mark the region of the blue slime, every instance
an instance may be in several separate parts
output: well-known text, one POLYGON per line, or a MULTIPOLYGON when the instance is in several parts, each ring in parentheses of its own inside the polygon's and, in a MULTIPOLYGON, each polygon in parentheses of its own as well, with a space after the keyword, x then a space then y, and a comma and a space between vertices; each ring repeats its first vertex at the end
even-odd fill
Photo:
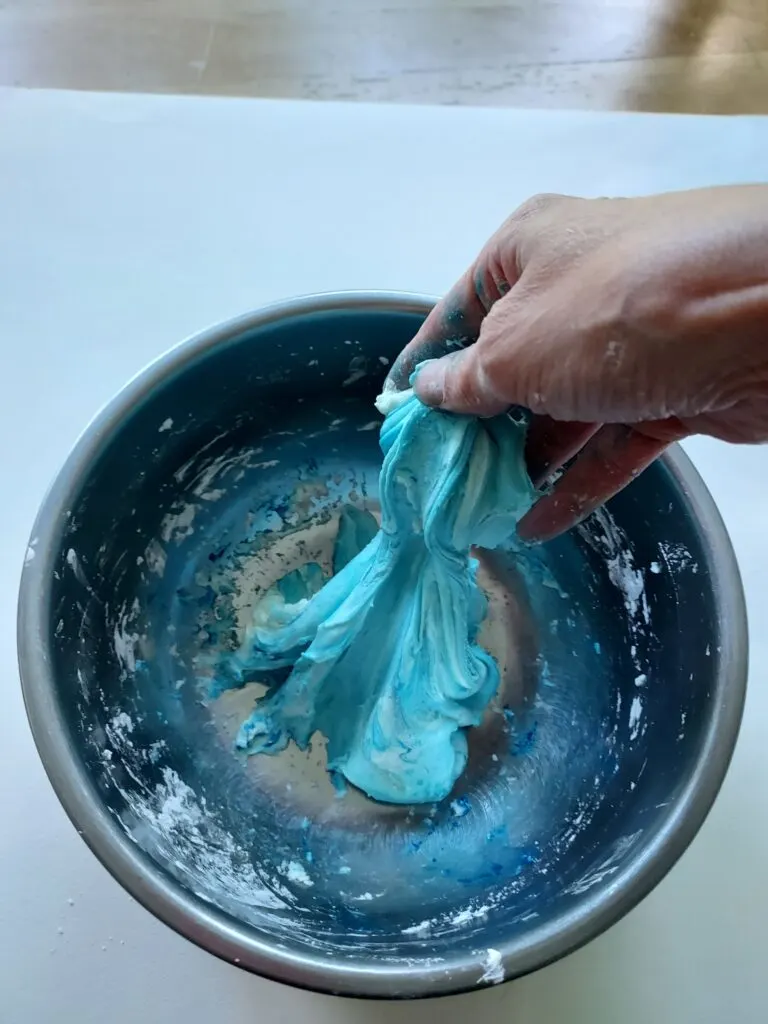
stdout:
POLYGON ((476 581, 477 565, 469 547, 495 548, 513 535, 518 520, 537 498, 524 462, 525 425, 505 415, 485 420, 426 408, 410 390, 386 397, 388 411, 379 435, 384 458, 380 476, 381 527, 370 541, 372 516, 352 510, 342 517, 334 559, 334 577, 324 583, 320 567, 313 562, 285 576, 259 601, 245 643, 229 667, 235 685, 251 672, 293 666, 287 681, 260 700, 240 729, 235 745, 251 753, 278 753, 292 740, 304 750, 317 730, 327 738, 328 768, 378 801, 403 804, 439 801, 448 795, 467 761, 466 728, 478 724, 500 681, 496 662, 476 641, 488 605, 476 581))

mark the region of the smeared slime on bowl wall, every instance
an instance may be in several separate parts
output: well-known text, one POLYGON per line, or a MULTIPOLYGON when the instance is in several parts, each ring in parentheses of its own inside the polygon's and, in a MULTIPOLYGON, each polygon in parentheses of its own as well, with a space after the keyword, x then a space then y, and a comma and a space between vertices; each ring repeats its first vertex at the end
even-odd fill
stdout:
MULTIPOLYGON (((491 550, 508 539, 536 496, 524 463, 525 425, 506 415, 487 420, 450 414, 424 406, 410 390, 397 395, 380 431, 384 459, 380 479, 381 530, 351 561, 335 553, 338 573, 324 585, 321 566, 310 562, 282 578, 258 603, 243 645, 221 665, 215 690, 242 685, 253 673, 293 666, 290 677, 260 702, 238 731, 237 746, 250 752, 279 753, 292 739, 303 750, 317 730, 327 739, 328 767, 377 800, 415 805, 444 799, 468 761, 465 728, 478 724, 501 679, 496 661, 476 642, 488 605, 476 582, 478 562, 469 556, 472 544, 491 550)), ((349 515, 340 523, 340 542, 354 541, 356 520, 349 515)))

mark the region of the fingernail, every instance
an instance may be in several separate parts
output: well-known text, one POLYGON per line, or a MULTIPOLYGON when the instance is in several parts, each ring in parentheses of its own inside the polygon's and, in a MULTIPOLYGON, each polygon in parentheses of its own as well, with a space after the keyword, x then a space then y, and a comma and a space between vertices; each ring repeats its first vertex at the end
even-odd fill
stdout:
POLYGON ((439 406, 443 404, 445 389, 445 368, 441 360, 436 360, 420 367, 416 371, 413 384, 416 395, 425 404, 431 406, 439 406))

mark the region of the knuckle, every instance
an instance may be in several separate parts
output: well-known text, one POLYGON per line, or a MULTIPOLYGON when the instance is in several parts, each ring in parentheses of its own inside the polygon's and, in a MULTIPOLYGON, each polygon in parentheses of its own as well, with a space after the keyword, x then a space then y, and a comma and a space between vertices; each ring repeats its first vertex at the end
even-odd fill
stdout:
POLYGON ((512 218, 517 221, 523 221, 532 217, 549 211, 554 207, 561 203, 566 197, 562 195, 554 193, 540 193, 532 196, 528 199, 513 213, 512 218))
POLYGON ((508 392, 509 372, 495 372, 493 353, 486 344, 478 343, 475 347, 474 357, 466 368, 462 384, 465 394, 472 395, 476 406, 486 412, 490 410, 499 411, 511 403, 508 392))
POLYGON ((475 357, 463 358, 455 367, 453 371, 446 380, 446 397, 451 405, 471 410, 480 405, 482 397, 478 392, 476 375, 474 367, 475 357))
POLYGON ((444 384, 444 406, 455 411, 478 415, 482 415, 488 403, 489 396, 484 388, 484 378, 477 356, 476 345, 453 356, 447 371, 444 384))
POLYGON ((510 289, 509 280, 503 266, 503 261, 496 249, 484 253, 473 265, 471 270, 474 292, 483 309, 486 316, 492 313, 497 304, 507 293, 510 289))

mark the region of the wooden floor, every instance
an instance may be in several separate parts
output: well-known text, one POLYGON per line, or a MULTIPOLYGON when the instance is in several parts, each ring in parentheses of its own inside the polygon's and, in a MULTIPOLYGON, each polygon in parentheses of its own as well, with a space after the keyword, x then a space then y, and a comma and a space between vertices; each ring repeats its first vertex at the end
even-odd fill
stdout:
POLYGON ((768 113, 768 0, 0 0, 0 85, 405 102, 668 111, 768 113))

